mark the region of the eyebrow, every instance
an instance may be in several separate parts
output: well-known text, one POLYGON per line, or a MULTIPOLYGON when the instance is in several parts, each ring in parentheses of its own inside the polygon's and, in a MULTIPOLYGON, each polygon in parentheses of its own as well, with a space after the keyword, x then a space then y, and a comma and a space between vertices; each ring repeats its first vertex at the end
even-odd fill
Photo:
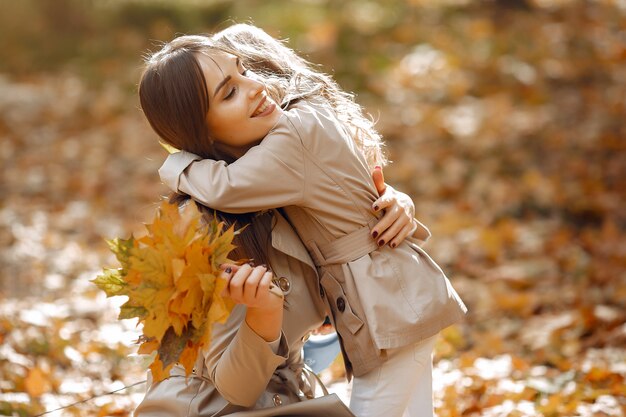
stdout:
MULTIPOLYGON (((231 80, 233 78, 229 75, 228 75, 219 83, 218 84, 215 89, 214 92, 213 96, 215 97, 221 88, 231 80)), ((236 67, 239 67, 240 60, 238 56, 236 59, 236 67)))

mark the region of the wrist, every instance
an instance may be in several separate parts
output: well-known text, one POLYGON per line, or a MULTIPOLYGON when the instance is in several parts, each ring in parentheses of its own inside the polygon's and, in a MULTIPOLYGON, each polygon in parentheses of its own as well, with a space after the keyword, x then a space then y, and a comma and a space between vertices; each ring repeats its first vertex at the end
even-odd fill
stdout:
POLYGON ((280 333, 282 328, 283 314, 282 305, 280 309, 261 308, 256 307, 247 309, 245 322, 258 335, 266 341, 269 342, 273 341, 280 337, 280 333))

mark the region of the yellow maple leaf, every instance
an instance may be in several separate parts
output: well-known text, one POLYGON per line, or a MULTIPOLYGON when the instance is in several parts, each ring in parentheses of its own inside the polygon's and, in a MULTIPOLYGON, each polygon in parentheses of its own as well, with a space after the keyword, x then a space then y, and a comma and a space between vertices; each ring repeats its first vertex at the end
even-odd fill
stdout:
POLYGON ((139 348, 138 351, 139 354, 149 354, 158 349, 159 345, 159 341, 155 340, 148 340, 144 342, 143 342, 139 348))
POLYGON ((173 362, 164 368, 163 365, 164 365, 160 358, 158 354, 157 354, 153 362, 149 367, 151 371, 153 379, 156 381, 161 381, 169 376, 170 371, 174 364, 173 362))
POLYGON ((221 272, 218 265, 230 261, 227 256, 235 247, 232 242, 237 231, 232 227, 224 230, 224 225, 214 220, 205 224, 195 203, 191 202, 181 208, 164 202, 160 207, 152 223, 146 225, 147 234, 139 239, 118 239, 110 241, 109 246, 123 265, 120 270, 100 275, 94 282, 109 295, 124 295, 129 297, 119 318, 137 317, 144 328, 139 354, 158 352, 150 367, 154 381, 159 381, 168 376, 171 368, 177 361, 184 366, 187 374, 191 372, 201 348, 210 343, 212 323, 225 321, 234 305, 231 300, 220 297, 227 281, 218 278, 221 272))

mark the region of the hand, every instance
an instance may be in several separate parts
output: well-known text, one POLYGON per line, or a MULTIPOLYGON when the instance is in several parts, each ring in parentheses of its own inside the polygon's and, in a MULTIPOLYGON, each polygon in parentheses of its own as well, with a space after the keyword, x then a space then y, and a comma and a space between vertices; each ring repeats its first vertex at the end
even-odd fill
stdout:
POLYGON ((335 332, 335 330, 332 324, 327 320, 319 327, 311 332, 312 335, 327 335, 335 332))
POLYGON ((376 239, 378 246, 383 246, 388 243, 392 248, 397 247, 406 237, 412 234, 415 229, 414 214, 415 208, 413 202, 409 196, 396 190, 392 187, 385 184, 382 169, 377 166, 371 175, 380 197, 373 203, 372 208, 375 213, 384 209, 384 214, 377 224, 372 228, 371 233, 372 238, 376 239))
POLYGON ((220 265, 224 270, 222 274, 223 278, 228 280, 228 284, 221 295, 228 296, 236 303, 247 305, 245 320, 251 330, 266 341, 271 342, 280 337, 283 319, 283 293, 277 286, 273 286, 272 282, 273 274, 264 266, 254 267, 248 264, 239 266, 231 264, 220 265))
POLYGON ((258 266, 254 267, 248 264, 239 266, 232 264, 225 264, 220 266, 223 268, 222 277, 228 281, 228 284, 221 295, 229 297, 236 303, 246 305, 248 310, 267 311, 272 311, 282 310, 283 306, 283 294, 279 287, 272 284, 273 274, 266 266, 258 266))

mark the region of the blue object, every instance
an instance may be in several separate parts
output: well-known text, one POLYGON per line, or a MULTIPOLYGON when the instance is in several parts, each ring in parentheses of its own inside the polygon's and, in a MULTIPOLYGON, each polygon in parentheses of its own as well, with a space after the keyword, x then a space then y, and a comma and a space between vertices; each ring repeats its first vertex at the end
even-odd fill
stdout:
POLYGON ((312 335, 304 345, 303 349, 304 363, 311 368, 313 372, 318 373, 325 369, 330 365, 340 352, 340 345, 337 333, 333 333, 326 335, 312 335))

